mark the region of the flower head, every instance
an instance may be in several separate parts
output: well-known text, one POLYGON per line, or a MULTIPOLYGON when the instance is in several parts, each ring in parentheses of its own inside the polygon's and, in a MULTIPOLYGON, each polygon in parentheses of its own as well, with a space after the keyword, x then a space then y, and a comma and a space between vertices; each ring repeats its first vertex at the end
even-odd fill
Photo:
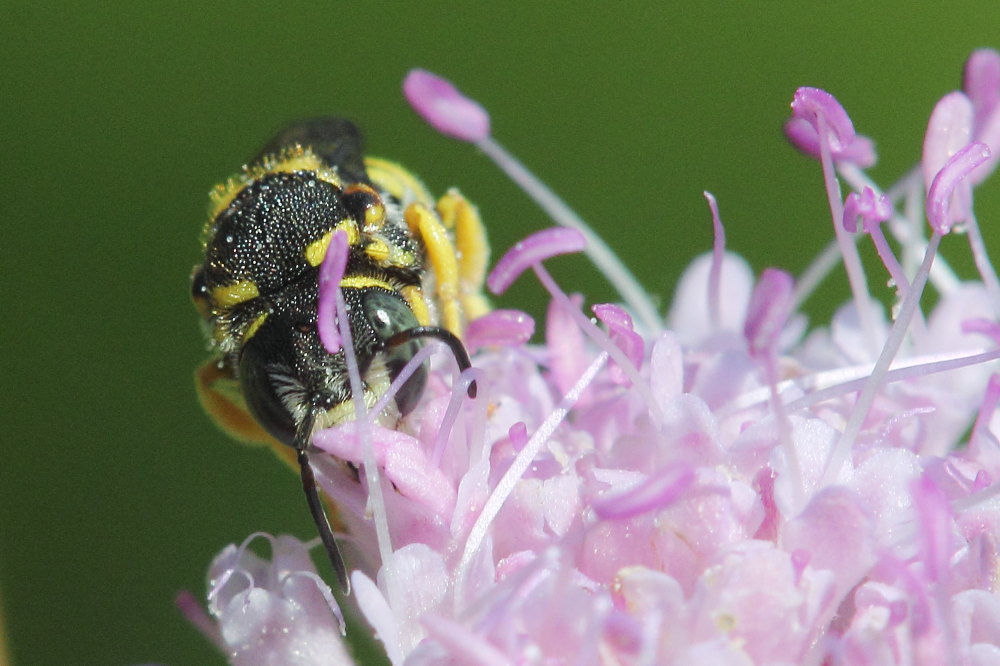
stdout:
MULTIPOLYGON (((444 367, 432 373, 422 405, 393 431, 362 419, 316 434, 318 481, 340 509, 354 550, 353 601, 394 663, 823 664, 988 663, 1000 657, 1000 452, 998 308, 983 250, 974 248, 983 279, 960 284, 932 273, 938 246, 954 219, 957 188, 968 188, 961 213, 972 216, 973 170, 991 155, 969 132, 946 159, 933 119, 925 145, 925 168, 936 163, 926 198, 932 238, 925 240, 923 212, 899 206, 899 198, 924 185, 913 178, 883 195, 856 170, 875 158, 842 106, 824 90, 800 89, 793 103, 792 141, 822 158, 836 233, 854 232, 860 216, 899 290, 892 318, 861 287, 828 325, 806 330, 797 306, 808 296, 808 281, 771 268, 754 281, 744 260, 724 251, 718 209, 709 197, 719 242, 712 254, 696 259, 681 278, 666 319, 650 305, 595 304, 593 320, 581 311, 581 298, 564 292, 544 267, 564 252, 593 251, 588 230, 554 228, 531 236, 500 260, 487 283, 499 292, 529 269, 552 296, 542 345, 527 344, 534 324, 524 313, 497 311, 470 325, 474 369, 456 380, 444 367), (881 230, 884 225, 904 256, 923 257, 917 269, 903 270, 881 230), (385 509, 367 509, 373 482, 382 492, 385 509), (938 293, 934 306, 924 313, 920 296, 928 286, 938 293), (370 468, 355 480, 340 460, 370 468), (474 378, 479 398, 468 400, 464 389, 474 378), (839 193, 841 179, 853 188, 845 204, 839 193)), ((220 626, 218 639, 231 656, 258 639, 262 651, 301 649, 297 639, 276 638, 282 621, 293 636, 315 633, 326 658, 295 663, 342 663, 335 611, 308 563, 283 536, 271 567, 230 546, 213 567, 212 611, 220 626), (282 604, 308 605, 323 627, 314 627, 282 604)), ((970 66, 978 116, 992 119, 997 85, 992 51, 970 66)))

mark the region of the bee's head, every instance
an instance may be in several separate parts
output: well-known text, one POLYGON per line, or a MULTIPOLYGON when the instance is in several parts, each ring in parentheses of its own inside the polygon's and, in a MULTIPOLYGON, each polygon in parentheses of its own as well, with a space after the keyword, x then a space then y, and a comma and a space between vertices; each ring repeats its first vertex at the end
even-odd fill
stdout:
MULTIPOLYGON (((354 408, 344 350, 332 355, 326 350, 318 334, 315 281, 304 280, 283 291, 272 303, 268 316, 242 348, 239 361, 239 378, 248 407, 255 418, 280 441, 293 445, 298 428, 309 417, 317 427, 328 427, 353 418, 354 408)), ((393 336, 419 327, 417 319, 400 295, 379 287, 343 288, 354 351, 368 408, 386 392, 393 381, 419 349, 421 343, 415 339, 396 344, 386 345, 393 336)), ((422 366, 415 370, 395 395, 396 414, 405 415, 416 406, 426 383, 426 369, 422 366)))

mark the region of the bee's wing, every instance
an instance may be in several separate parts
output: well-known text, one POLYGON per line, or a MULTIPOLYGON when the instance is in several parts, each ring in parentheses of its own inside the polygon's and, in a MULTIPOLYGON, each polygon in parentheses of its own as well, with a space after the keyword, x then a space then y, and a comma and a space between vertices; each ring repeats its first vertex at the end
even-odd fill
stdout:
POLYGON ((356 125, 348 120, 336 117, 322 117, 295 122, 285 127, 272 138, 250 162, 260 162, 265 156, 279 154, 282 149, 291 147, 297 144, 309 148, 330 166, 335 167, 346 182, 357 182, 371 184, 365 168, 363 139, 360 131, 356 125))

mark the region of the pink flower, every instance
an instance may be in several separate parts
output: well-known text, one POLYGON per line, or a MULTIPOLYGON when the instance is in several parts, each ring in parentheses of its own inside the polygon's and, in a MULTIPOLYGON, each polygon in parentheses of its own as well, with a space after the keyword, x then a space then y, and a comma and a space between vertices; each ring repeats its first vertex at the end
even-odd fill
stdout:
MULTIPOLYGON (((625 306, 597 304, 585 315, 579 297, 565 294, 543 267, 561 253, 586 251, 616 285, 628 279, 591 241, 591 233, 546 187, 526 186, 566 228, 535 233, 501 259, 488 284, 500 291, 529 270, 552 295, 543 344, 528 345, 532 324, 524 313, 501 311, 472 324, 473 369, 460 378, 444 360, 433 370, 422 404, 394 430, 352 421, 315 436, 317 478, 349 527, 353 596, 347 599, 373 631, 393 664, 605 663, 610 664, 986 664, 1000 661, 1000 402, 998 304, 984 247, 973 246, 982 279, 961 283, 940 270, 936 252, 959 213, 971 217, 975 169, 991 155, 970 129, 953 147, 943 135, 940 104, 924 142, 930 239, 925 233, 924 212, 900 204, 925 185, 912 177, 883 196, 868 179, 848 195, 846 217, 840 182, 853 186, 871 151, 840 104, 825 91, 801 89, 793 106, 795 117, 813 130, 796 135, 823 163, 836 233, 855 232, 860 216, 899 291, 891 312, 867 296, 864 273, 851 273, 855 296, 828 324, 807 329, 797 307, 809 294, 809 282, 770 268, 755 281, 746 263, 717 243, 712 253, 694 260, 679 282, 667 317, 626 287, 625 306), (368 474, 353 478, 337 460, 375 463, 382 504, 369 505, 368 474), (907 259, 897 262, 882 227, 907 259), (479 386, 475 401, 465 395, 471 379, 479 386)), ((295 540, 283 536, 274 542, 271 565, 232 545, 217 559, 209 579, 213 623, 184 604, 187 611, 236 663, 352 663, 339 638, 339 610, 295 540)), ((970 123, 992 123, 1000 76, 989 75, 993 55, 978 54, 970 123)), ((424 114, 443 107, 450 122, 470 108, 453 86, 422 82, 407 93, 424 114), (441 89, 449 103, 421 98, 441 89)), ((493 142, 478 110, 465 140, 493 142)), ((722 224, 710 199, 717 232, 722 224)))

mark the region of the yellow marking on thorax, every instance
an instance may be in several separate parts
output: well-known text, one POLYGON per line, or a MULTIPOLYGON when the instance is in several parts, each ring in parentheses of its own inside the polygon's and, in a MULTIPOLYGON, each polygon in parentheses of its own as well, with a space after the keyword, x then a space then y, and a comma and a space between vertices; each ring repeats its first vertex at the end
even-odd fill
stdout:
POLYGON ((223 308, 229 308, 256 298, 260 295, 257 285, 252 280, 242 280, 237 282, 225 285, 215 286, 211 291, 211 299, 216 306, 223 308))
POLYGON ((350 219, 342 220, 334 229, 328 231, 322 236, 308 245, 305 250, 304 255, 307 262, 312 266, 318 266, 323 262, 335 231, 342 229, 347 233, 348 245, 354 245, 359 241, 360 233, 354 221, 350 219))

